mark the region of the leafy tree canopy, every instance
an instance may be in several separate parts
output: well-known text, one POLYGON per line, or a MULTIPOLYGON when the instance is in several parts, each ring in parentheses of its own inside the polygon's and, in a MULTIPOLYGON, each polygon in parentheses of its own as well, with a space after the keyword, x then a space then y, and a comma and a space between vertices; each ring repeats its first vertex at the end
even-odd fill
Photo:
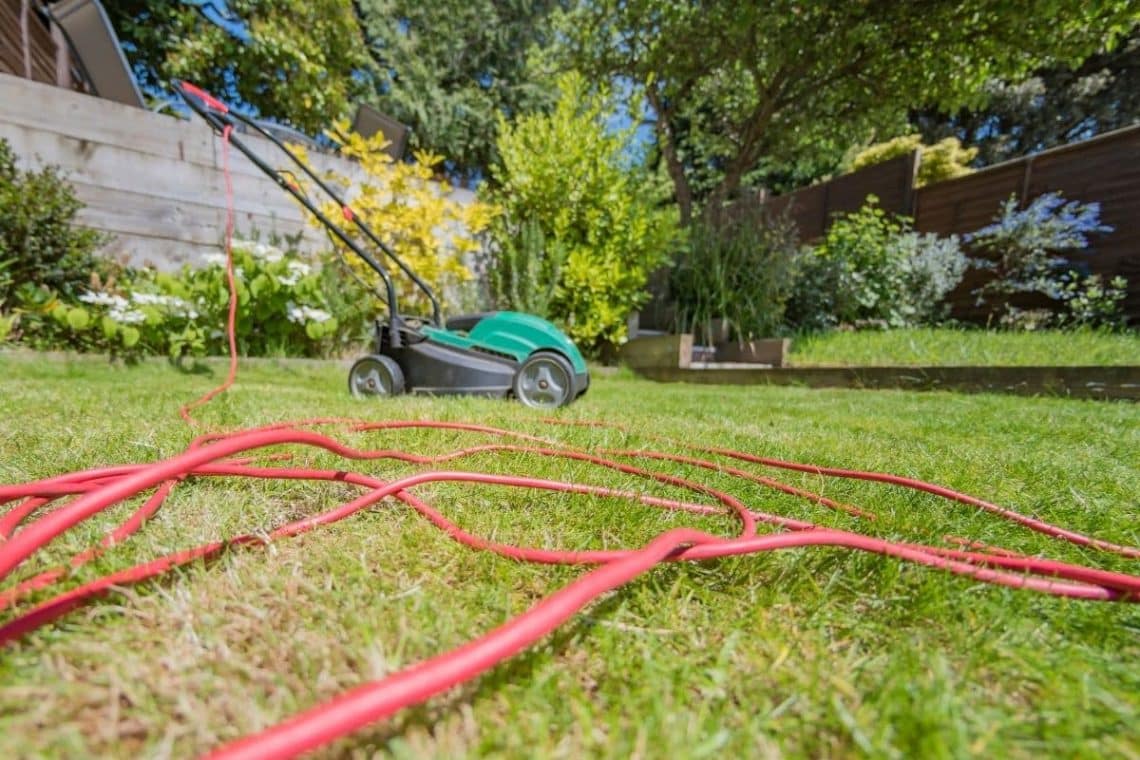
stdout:
POLYGON ((1131 27, 1139 16, 1134 1, 1032 0, 1016 4, 961 0, 902 3, 891 0, 819 0, 776 0, 747 4, 734 0, 588 0, 568 15, 565 29, 569 59, 593 77, 626 77, 641 84, 656 116, 656 132, 685 221, 691 218, 693 205, 705 196, 716 199, 730 198, 765 159, 789 164, 820 153, 820 147, 850 145, 877 129, 880 134, 897 134, 906 128, 907 108, 921 103, 947 110, 983 104, 987 80, 1020 76, 1047 61, 1075 64, 1131 27))
POLYGON ((1017 80, 993 79, 984 85, 989 101, 980 109, 965 109, 949 114, 934 108, 914 113, 911 119, 929 141, 953 136, 978 149, 977 165, 989 165, 1089 137, 1140 122, 1140 26, 1135 26, 1122 44, 1112 49, 1100 50, 1077 65, 1051 64, 1036 70, 1028 77, 1017 80))
POLYGON ((509 118, 550 106, 556 97, 555 88, 527 64, 532 51, 549 46, 553 40, 552 12, 563 4, 558 0, 441 0, 432 3, 419 0, 358 0, 357 5, 368 41, 368 47, 378 66, 378 106, 413 127, 413 144, 448 156, 457 175, 481 176, 494 160, 496 124, 500 114, 509 118))
POLYGON ((186 79, 231 100, 240 101, 265 116, 316 133, 348 111, 352 102, 368 89, 366 72, 371 65, 350 0, 230 0, 230 7, 249 29, 248 42, 207 20, 197 9, 180 3, 151 0, 121 0, 107 3, 107 10, 144 91, 164 91, 172 79, 186 79))

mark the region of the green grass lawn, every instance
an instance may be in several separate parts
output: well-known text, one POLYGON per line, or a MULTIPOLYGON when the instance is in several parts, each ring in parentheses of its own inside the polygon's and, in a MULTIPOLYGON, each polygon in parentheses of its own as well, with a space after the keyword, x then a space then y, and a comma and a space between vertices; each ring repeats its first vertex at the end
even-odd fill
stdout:
POLYGON ((970 366, 1140 365, 1140 332, 1115 334, 1087 331, 1002 332, 981 330, 959 330, 941 328, 881 331, 837 332, 793 338, 790 359, 792 366, 970 366))
MULTIPOLYGON (((317 754, 329 757, 847 757, 1137 757, 1140 747, 1140 607, 1079 602, 988 586, 888 559, 828 549, 809 549, 707 563, 663 566, 596 604, 542 644, 467 686, 317 754)), ((363 682, 465 642, 584 572, 580 569, 526 565, 461 548, 401 506, 385 504, 340 523, 262 550, 234 551, 212 565, 188 568, 159 583, 122 590, 0 652, 0 757, 187 757, 257 730, 363 682)), ((609 445, 660 447, 647 433, 829 465, 884 470, 935 481, 1112 541, 1140 545, 1140 407, 1135 404, 958 394, 657 385, 621 373, 598 376, 588 396, 559 416, 624 423, 639 433, 560 427, 551 434, 582 447, 609 445)), ((209 374, 182 374, 160 361, 128 369, 97 359, 48 359, 0 354, 0 483, 18 482, 100 464, 147 461, 178 453, 191 437, 176 407, 217 383, 225 365, 211 362, 209 374)), ((237 386, 198 415, 210 427, 246 426, 314 416, 464 420, 548 434, 534 411, 503 401, 406 397, 367 404, 347 397, 341 365, 263 361, 244 364, 237 386)), ((967 536, 1020 551, 1137 573, 1137 563, 1063 545, 970 509, 902 490, 793 475, 786 480, 874 510, 881 518, 872 525, 720 475, 676 465, 669 470, 729 488, 755 507, 893 538, 940 543, 946 534, 967 536)), ((684 517, 608 500, 436 484, 418 491, 471 531, 521 543, 566 547, 634 546, 679 523, 729 534, 737 527, 728 519, 684 517)), ((196 480, 184 484, 141 534, 75 574, 66 587, 154 555, 242 531, 265 530, 348 499, 346 486, 196 480)), ((670 496, 678 491, 577 463, 488 453, 457 466, 614 485, 670 496)), ((438 453, 486 440, 475 434, 402 431, 344 437, 360 445, 438 453)), ((16 571, 21 578, 96 541, 123 510, 61 538, 49 556, 16 571)), ((351 465, 382 478, 408 473, 409 466, 383 461, 351 465)), ((302 458, 330 467, 341 460, 305 451, 302 458)))

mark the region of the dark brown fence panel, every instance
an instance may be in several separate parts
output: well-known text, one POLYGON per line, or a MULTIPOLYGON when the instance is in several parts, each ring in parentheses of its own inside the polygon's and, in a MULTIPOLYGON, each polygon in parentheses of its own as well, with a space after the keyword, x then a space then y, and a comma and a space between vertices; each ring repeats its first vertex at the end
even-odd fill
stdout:
POLYGON ((25 71, 20 20, 20 0, 0 0, 0 72, 23 76, 25 71))
POLYGON ((884 209, 890 212, 910 216, 913 212, 913 193, 917 156, 914 152, 823 183, 765 200, 747 200, 740 203, 762 203, 768 211, 776 215, 788 213, 797 227, 802 242, 813 242, 823 236, 835 215, 855 211, 862 207, 868 195, 875 195, 884 209))
MULTIPOLYGON (((1078 268, 1106 279, 1121 275, 1129 282, 1124 311, 1132 324, 1140 324, 1140 125, 984 169, 970 175, 914 189, 918 153, 894 159, 820 184, 777 197, 742 200, 741 204, 761 203, 774 214, 788 213, 796 224, 802 241, 810 243, 822 237, 836 214, 858 210, 868 195, 877 195, 884 210, 913 217, 916 229, 941 235, 966 235, 991 223, 1008 197, 1014 196, 1023 207, 1044 193, 1060 191, 1067 200, 1101 203, 1101 220, 1115 229, 1111 234, 1092 237, 1090 250, 1071 256, 1078 268)), ((979 307, 972 292, 988 278, 984 270, 970 269, 961 284, 948 298, 955 319, 985 323, 993 307, 979 307)), ((1050 307, 1049 300, 1018 295, 1012 303, 1021 308, 1050 307)), ((654 287, 654 298, 661 302, 667 301, 667 292, 654 287)))
MULTIPOLYGON (((981 229, 992 222, 1001 204, 1012 196, 1020 198, 1024 188, 1024 168, 1022 160, 1004 164, 963 177, 919 188, 916 192, 915 225, 918 230, 945 236, 953 234, 962 235, 981 229)), ((947 296, 954 318, 966 320, 985 320, 988 310, 984 315, 977 305, 973 291, 990 278, 983 270, 969 269, 959 286, 947 296)), ((1022 302, 1022 308, 1046 305, 1022 302)))
MULTIPOLYGON (((811 243, 822 237, 836 214, 855 211, 862 207, 868 195, 875 195, 884 209, 893 213, 909 216, 913 215, 914 187, 918 156, 917 151, 823 183, 780 196, 766 198, 762 195, 739 200, 733 210, 752 208, 759 203, 770 214, 778 216, 788 214, 798 231, 801 241, 811 243)), ((667 274, 661 272, 649 284, 651 300, 641 311, 641 327, 649 329, 673 329, 667 274)))
MULTIPOLYGON (((906 216, 913 215, 914 186, 918 157, 917 151, 838 177, 823 185, 827 191, 828 225, 832 216, 837 214, 856 211, 863 206, 868 195, 876 195, 883 210, 906 216)), ((820 231, 821 237, 825 229, 820 231)))
POLYGON ((764 204, 769 213, 778 216, 787 214, 797 227, 802 240, 813 240, 822 236, 826 227, 826 220, 828 215, 827 198, 827 186, 821 185, 805 188, 794 193, 770 199, 764 204))
POLYGON ((993 219, 1000 204, 1012 195, 1020 198, 1023 187, 1024 166, 1019 161, 998 166, 963 177, 919 188, 916 192, 915 225, 919 231, 936 233, 942 235, 963 234, 977 230, 989 224, 993 219))

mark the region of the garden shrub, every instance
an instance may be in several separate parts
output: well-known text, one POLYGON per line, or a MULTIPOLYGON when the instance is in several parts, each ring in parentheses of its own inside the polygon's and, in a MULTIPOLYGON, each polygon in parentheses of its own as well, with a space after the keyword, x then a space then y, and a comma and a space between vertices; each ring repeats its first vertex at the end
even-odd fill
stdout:
MULTIPOLYGON (((495 208, 483 202, 462 203, 451 196, 452 187, 436 175, 443 158, 423 151, 416 151, 414 161, 396 161, 383 150, 387 142, 381 133, 367 139, 351 131, 346 123, 339 123, 335 131, 343 156, 358 161, 360 172, 352 176, 329 175, 328 179, 345 189, 353 210, 417 275, 431 286, 443 302, 451 301, 460 284, 472 280, 471 259, 482 248, 479 235, 487 229, 495 214, 495 208)), ((342 225, 366 250, 373 251, 395 280, 401 311, 408 314, 430 315, 430 304, 421 290, 349 223, 342 225)), ((342 255, 346 266, 378 293, 383 293, 378 277, 368 265, 335 239, 333 243, 342 255)), ((329 199, 319 204, 323 212, 333 220, 342 221, 342 209, 329 199)), ((310 224, 324 232, 323 228, 315 218, 309 217, 310 224)), ((291 145, 292 150, 305 159, 304 149, 291 145)), ((377 301, 375 308, 387 309, 377 301)))
POLYGON ((1064 254, 1088 249, 1090 235, 1111 233, 1113 228, 1100 222, 1100 204, 1065 200, 1059 191, 1037 197, 1026 209, 1020 209, 1017 198, 1012 196, 1003 203, 993 223, 964 237, 980 255, 971 260, 971 266, 991 272, 992 278, 973 291, 979 306, 989 305, 991 316, 1004 326, 1027 329, 1056 324, 1076 324, 1088 326, 1115 326, 1121 322, 1119 306, 1128 283, 1120 277, 1105 285, 1098 277, 1090 276, 1064 254), (1023 309, 1017 300, 1026 296, 1043 296, 1052 301, 1055 309, 1023 309))
POLYGON ((537 219, 531 218, 518 222, 505 212, 494 221, 491 234, 496 243, 492 264, 488 267, 487 278, 491 296, 498 307, 544 316, 550 315, 567 256, 566 246, 557 240, 549 241, 537 219))
POLYGON ((18 169, 13 151, 5 140, 0 139, 0 271, 0 308, 12 303, 16 288, 25 283, 36 283, 66 297, 74 297, 88 282, 92 272, 106 273, 111 267, 110 263, 97 257, 94 252, 106 241, 102 234, 75 226, 76 213, 83 207, 73 190, 55 167, 46 167, 38 171, 18 169))
POLYGON ((953 235, 943 238, 931 233, 918 233, 912 230, 907 230, 892 241, 892 252, 903 273, 904 290, 900 295, 905 301, 902 311, 907 316, 906 323, 910 325, 933 325, 944 321, 948 317, 949 305, 943 300, 961 281, 968 267, 968 259, 962 251, 959 238, 953 235))
POLYGON ((943 298, 959 283, 967 267, 967 261, 955 236, 944 238, 915 232, 907 219, 891 215, 879 207, 877 198, 870 195, 863 207, 834 221, 823 240, 799 257, 794 291, 787 310, 788 324, 799 329, 823 329, 841 324, 877 323, 891 327, 936 323, 944 316, 943 298))
POLYGON ((690 227, 686 249, 677 260, 671 275, 670 289, 676 303, 679 329, 696 333, 707 344, 713 344, 712 323, 713 319, 726 319, 730 324, 733 336, 744 340, 775 335, 783 325, 786 302, 791 293, 796 255, 799 247, 797 227, 788 217, 773 218, 760 206, 738 207, 731 209, 709 209, 690 227))
POLYGON ((1112 330, 1125 328, 1126 319, 1121 306, 1127 294, 1127 279, 1117 276, 1105 283, 1099 275, 1083 275, 1071 272, 1061 278, 1060 297, 1065 305, 1065 310, 1056 316, 1057 324, 1066 327, 1082 327, 1105 328, 1112 330))
MULTIPOLYGON (((560 266, 540 265, 526 268, 544 293, 554 285, 545 316, 560 324, 585 352, 595 353, 608 344, 619 344, 625 341, 628 315, 647 300, 646 286, 650 272, 665 261, 676 234, 676 210, 661 208, 662 195, 644 171, 629 165, 627 146, 634 128, 620 133, 607 129, 609 98, 606 90, 591 91, 580 74, 566 74, 559 79, 560 97, 552 113, 524 115, 511 124, 501 119, 497 145, 501 162, 492 169, 494 185, 487 188, 486 197, 501 208, 509 221, 492 229, 497 257, 490 266, 521 269, 509 259, 520 254, 523 244, 513 238, 528 224, 541 230, 544 258, 561 261, 560 266)), ((509 305, 511 296, 501 289, 496 294, 502 305, 509 305)), ((511 282, 513 277, 500 275, 500 282, 511 282)))

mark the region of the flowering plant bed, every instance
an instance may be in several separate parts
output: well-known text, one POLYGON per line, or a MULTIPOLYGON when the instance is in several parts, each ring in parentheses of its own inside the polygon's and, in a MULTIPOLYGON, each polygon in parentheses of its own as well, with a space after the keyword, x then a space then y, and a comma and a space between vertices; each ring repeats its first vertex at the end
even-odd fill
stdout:
MULTIPOLYGON (((132 358, 148 355, 189 356, 199 357, 226 353, 225 336, 221 328, 228 319, 228 287, 224 253, 207 254, 198 267, 187 266, 178 272, 164 272, 151 269, 129 270, 118 277, 93 275, 88 287, 70 301, 44 289, 40 299, 33 299, 14 325, 25 345, 43 349, 70 348, 107 352, 132 358)), ((238 296, 239 350, 246 355, 324 356, 335 352, 336 347, 362 330, 369 298, 347 292, 354 289, 297 253, 261 242, 235 240, 232 247, 235 281, 238 296), (353 324, 337 318, 336 312, 347 313, 353 324)))

